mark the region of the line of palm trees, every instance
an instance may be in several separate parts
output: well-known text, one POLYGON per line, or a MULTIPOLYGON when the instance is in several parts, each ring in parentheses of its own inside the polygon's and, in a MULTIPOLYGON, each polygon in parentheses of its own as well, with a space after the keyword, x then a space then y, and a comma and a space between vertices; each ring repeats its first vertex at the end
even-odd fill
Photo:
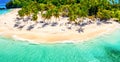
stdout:
POLYGON ((68 17, 69 19, 69 21, 75 21, 73 22, 80 21, 80 18, 88 17, 97 18, 103 19, 118 18, 120 21, 120 4, 115 4, 115 1, 113 0, 80 0, 80 2, 76 3, 71 3, 76 0, 68 0, 70 1, 69 4, 59 4, 59 1, 56 5, 54 4, 53 4, 52 0, 51 0, 46 3, 40 3, 36 0, 34 1, 26 2, 26 5, 23 6, 22 9, 18 11, 19 16, 23 18, 24 16, 28 16, 28 17, 32 15, 32 20, 36 21, 38 18, 38 13, 40 13, 44 19, 45 21, 46 19, 50 20, 53 15, 56 19, 56 20, 59 19, 60 16, 64 17, 68 17))

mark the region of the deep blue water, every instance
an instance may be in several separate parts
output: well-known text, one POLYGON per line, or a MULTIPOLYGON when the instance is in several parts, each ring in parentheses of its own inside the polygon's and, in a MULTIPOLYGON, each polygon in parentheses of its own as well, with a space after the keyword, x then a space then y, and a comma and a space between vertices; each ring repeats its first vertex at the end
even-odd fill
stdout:
POLYGON ((5 8, 6 3, 10 1, 11 0, 0 0, 0 8, 5 8))
MULTIPOLYGON (((11 1, 9 0, 0 0, 0 8, 7 8, 5 6, 7 2, 11 1)), ((4 14, 10 11, 11 10, 4 9, 6 10, 0 10, 0 15, 3 14, 4 14)))

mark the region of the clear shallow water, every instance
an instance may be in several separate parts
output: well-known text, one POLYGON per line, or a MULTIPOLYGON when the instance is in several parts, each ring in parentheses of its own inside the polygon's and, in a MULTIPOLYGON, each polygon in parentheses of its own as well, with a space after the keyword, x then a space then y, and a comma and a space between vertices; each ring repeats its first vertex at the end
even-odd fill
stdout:
POLYGON ((0 10, 0 15, 5 14, 11 11, 12 10, 6 9, 4 10, 0 10))
MULTIPOLYGON (((101 36, 91 40, 76 44, 42 44, 38 45, 34 44, 30 44, 26 42, 20 41, 15 41, 11 39, 0 37, 0 62, 120 62, 120 30, 119 30, 115 31, 115 32, 111 34, 107 34, 103 36, 101 36)), ((6 10, 0 10, 0 14, 4 14, 10 11, 6 10)))
POLYGON ((120 30, 119 30, 115 31, 115 32, 111 34, 107 34, 102 36, 100 36, 94 39, 80 43, 74 44, 43 44, 35 45, 37 44, 30 44, 26 42, 20 41, 14 41, 14 40, 1 37, 0 38, 0 62, 120 62, 120 30))

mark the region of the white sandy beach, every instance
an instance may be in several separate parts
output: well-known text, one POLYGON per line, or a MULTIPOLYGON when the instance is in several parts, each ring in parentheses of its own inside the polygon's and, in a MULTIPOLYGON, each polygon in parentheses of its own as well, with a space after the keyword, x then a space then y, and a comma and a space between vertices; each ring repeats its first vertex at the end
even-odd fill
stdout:
MULTIPOLYGON (((72 42, 79 42, 77 41, 81 42, 82 41, 91 39, 96 37, 97 36, 102 35, 106 33, 110 33, 116 29, 120 26, 117 22, 111 21, 109 21, 113 23, 111 24, 102 24, 99 26, 96 25, 96 23, 88 25, 87 24, 84 28, 83 26, 84 29, 84 32, 79 33, 76 31, 74 31, 78 28, 76 27, 72 27, 74 28, 70 30, 65 28, 65 26, 57 26, 53 27, 49 26, 49 25, 44 28, 39 27, 39 24, 37 24, 35 28, 34 28, 30 31, 28 31, 26 30, 29 25, 34 23, 35 22, 31 22, 28 24, 21 30, 18 29, 13 27, 15 23, 15 20, 17 16, 17 11, 20 9, 13 9, 12 11, 6 14, 0 16, 0 35, 3 36, 11 38, 18 40, 29 40, 29 42, 34 43, 57 43, 72 42)), ((65 18, 61 18, 60 21, 57 22, 62 23, 68 19, 65 18)), ((43 20, 41 19, 43 18, 39 17, 38 21, 43 20)), ((55 18, 50 19, 54 21, 55 21, 55 18)), ((20 25, 25 24, 27 23, 23 23, 20 25)))

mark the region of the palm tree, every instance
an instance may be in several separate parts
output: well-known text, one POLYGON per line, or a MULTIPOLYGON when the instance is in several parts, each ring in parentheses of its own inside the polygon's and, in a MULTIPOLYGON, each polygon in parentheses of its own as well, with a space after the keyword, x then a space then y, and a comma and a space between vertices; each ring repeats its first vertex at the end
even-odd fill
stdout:
POLYGON ((48 10, 48 12, 47 10, 45 14, 42 14, 42 17, 46 20, 47 18, 47 20, 51 19, 52 15, 52 10, 48 10))
POLYGON ((44 10, 45 12, 45 6, 46 8, 45 4, 41 4, 43 3, 39 4, 38 5, 38 10, 42 12, 41 13, 42 15, 44 10))
POLYGON ((31 14, 30 11, 29 6, 24 6, 22 9, 27 17, 28 16, 31 14))
POLYGON ((70 21, 76 22, 74 21, 77 19, 77 15, 75 13, 72 9, 69 9, 69 14, 68 12, 69 20, 70 21))
POLYGON ((70 5, 62 5, 60 11, 61 9, 62 15, 64 17, 68 16, 70 5))
POLYGON ((49 10, 55 8, 55 7, 52 3, 48 2, 46 5, 47 10, 49 10))
POLYGON ((54 8, 53 11, 53 15, 56 19, 56 22, 58 17, 59 19, 60 14, 58 8, 54 8))
POLYGON ((22 19, 25 15, 23 10, 19 10, 18 13, 18 14, 22 19))
POLYGON ((97 17, 99 17, 101 19, 110 19, 112 15, 110 10, 102 10, 97 13, 97 17))
POLYGON ((26 16, 25 15, 27 16, 34 15, 33 18, 35 17, 35 18, 37 17, 33 14, 38 14, 39 11, 41 11, 41 13, 45 20, 46 19, 50 19, 53 15, 56 19, 57 21, 57 17, 58 19, 60 15, 66 16, 70 18, 70 20, 76 20, 76 18, 85 17, 89 15, 90 16, 95 16, 101 13, 104 14, 102 13, 107 11, 106 10, 110 11, 110 12, 114 10, 115 8, 116 10, 114 12, 118 10, 120 10, 120 0, 119 0, 119 4, 118 2, 116 5, 115 0, 57 0, 59 1, 53 0, 43 0, 45 1, 39 0, 26 0, 28 1, 24 0, 26 1, 22 0, 18 1, 19 0, 15 0, 11 3, 13 3, 13 6, 22 5, 22 10, 21 10, 17 13, 22 17, 26 16), (46 10, 46 13, 43 14, 43 12, 45 12, 46 10), (19 4, 16 4, 17 3, 19 4), (103 11, 104 10, 106 11, 103 11))
POLYGON ((72 15, 69 17, 69 21, 74 22, 76 22, 74 21, 78 18, 77 17, 76 15, 72 15))
POLYGON ((33 14, 32 19, 34 21, 36 21, 38 17, 37 14, 33 14))

